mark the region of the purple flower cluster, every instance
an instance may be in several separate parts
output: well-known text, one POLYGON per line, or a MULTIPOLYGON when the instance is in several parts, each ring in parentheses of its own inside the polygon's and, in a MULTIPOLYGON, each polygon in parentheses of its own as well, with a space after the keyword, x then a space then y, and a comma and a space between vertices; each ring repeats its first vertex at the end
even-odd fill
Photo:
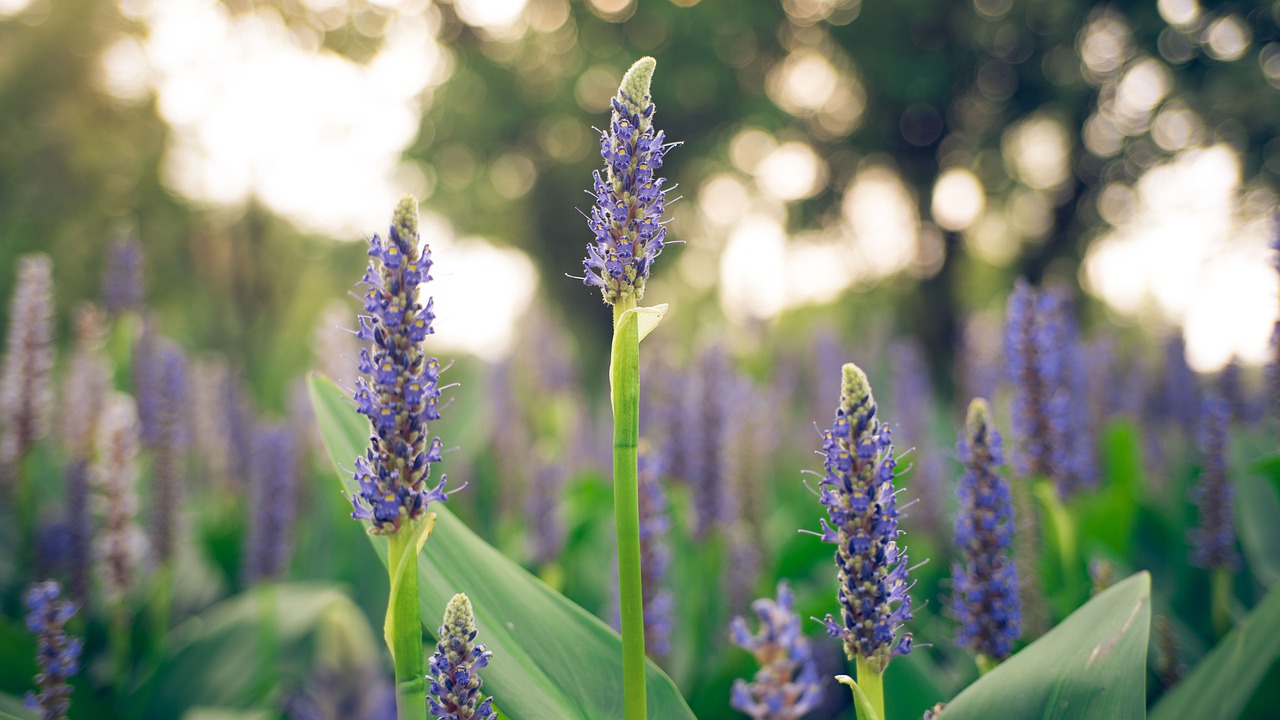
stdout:
POLYGON ((152 493, 154 497, 151 532, 153 549, 158 560, 163 563, 173 558, 177 541, 179 508, 181 500, 186 448, 190 439, 189 424, 190 411, 187 360, 177 345, 166 341, 152 346, 148 354, 138 354, 139 377, 137 406, 142 440, 152 450, 152 493))
POLYGON ((894 372, 891 377, 892 402, 890 409, 898 424, 895 434, 900 447, 910 446, 912 494, 917 498, 910 515, 910 527, 914 530, 922 530, 939 535, 943 509, 942 454, 933 451, 930 442, 930 417, 935 403, 934 392, 923 350, 918 342, 912 339, 895 342, 890 348, 894 372))
POLYGON ((292 431, 286 424, 260 426, 255 434, 252 448, 253 454, 250 493, 250 506, 254 509, 246 539, 244 575, 249 582, 281 578, 286 569, 292 546, 292 530, 296 508, 298 477, 298 452, 292 431))
POLYGON ((36 711, 44 720, 61 720, 65 718, 70 705, 71 686, 65 682, 78 672, 82 641, 77 638, 68 638, 63 626, 77 611, 75 604, 60 599, 61 589, 57 582, 49 580, 33 584, 24 596, 28 612, 26 623, 28 630, 38 637, 37 657, 41 672, 34 677, 39 693, 27 693, 23 703, 28 709, 36 711))
POLYGON ((655 454, 642 454, 638 461, 638 477, 642 591, 642 603, 644 611, 646 653, 655 657, 663 656, 668 652, 674 602, 671 592, 663 588, 670 555, 667 539, 671 524, 667 497, 662 485, 662 463, 655 454))
POLYGON ((585 262, 584 284, 601 288, 604 301, 611 305, 632 305, 642 297, 652 264, 663 248, 666 231, 662 218, 666 202, 665 178, 654 177, 667 153, 675 144, 665 142, 664 132, 653 128, 654 106, 651 101, 649 87, 656 62, 651 58, 643 58, 635 63, 624 77, 617 97, 612 100, 612 116, 609 130, 601 132, 600 147, 606 170, 593 172, 593 190, 589 193, 597 200, 587 223, 594 235, 585 262))
POLYGON ((496 720, 498 714, 492 709, 492 698, 483 698, 480 689, 483 684, 478 672, 487 665, 492 654, 481 644, 474 644, 477 634, 472 607, 468 597, 462 593, 454 595, 446 607, 443 624, 439 629, 437 649, 430 660, 428 707, 434 717, 446 720, 496 720))
POLYGON ((146 548, 146 539, 136 523, 138 500, 136 489, 138 475, 137 458, 139 443, 136 408, 132 398, 122 393, 114 393, 107 400, 97 432, 97 457, 92 470, 92 481, 95 488, 94 504, 101 516, 102 529, 97 540, 98 568, 105 598, 110 605, 127 599, 136 585, 139 565, 146 548))
POLYGON ((138 308, 142 303, 144 290, 143 269, 144 257, 142 245, 136 238, 124 236, 113 241, 108 247, 103 278, 103 301, 109 313, 116 315, 138 308))
POLYGON ((988 404, 982 399, 974 399, 970 405, 964 435, 958 445, 959 456, 966 467, 958 488, 959 508, 955 531, 955 544, 962 558, 952 566, 953 585, 952 610, 960 623, 955 641, 997 661, 1008 657, 1020 632, 1021 609, 1017 570, 1010 552, 1014 528, 1012 497, 1007 480, 998 473, 1003 463, 1000 433, 990 424, 988 404))
POLYGON ((1191 493, 1199 511, 1199 525, 1189 533, 1192 563, 1198 567, 1209 569, 1233 569, 1238 561, 1235 547, 1235 534, 1233 518, 1233 487, 1227 475, 1227 433, 1230 421, 1230 407, 1226 401, 1216 396, 1208 396, 1203 402, 1199 441, 1202 458, 1200 480, 1191 493))
POLYGON ((906 655, 911 649, 912 633, 902 631, 902 624, 912 618, 907 578, 907 554, 897 543, 899 515, 893 476, 896 467, 889 427, 876 418, 876 406, 866 374, 853 363, 843 365, 840 403, 832 428, 824 433, 823 447, 825 475, 820 483, 822 504, 826 506, 830 525, 822 519, 823 541, 837 544, 835 560, 839 571, 841 623, 828 614, 825 620, 829 635, 842 639, 848 659, 863 658, 876 672, 882 672, 894 655, 906 655))
POLYGON ((745 620, 739 616, 732 621, 730 638, 735 644, 753 654, 761 666, 750 684, 742 679, 736 679, 731 694, 731 707, 757 720, 795 720, 818 707, 823 697, 819 672, 808 641, 800 631, 799 619, 794 610, 794 597, 785 580, 778 583, 775 599, 764 598, 754 601, 752 607, 760 621, 760 630, 753 635, 749 632, 745 620))
POLYGON ((1021 475, 1035 475, 1053 479, 1061 497, 1065 498, 1096 483, 1096 455, 1093 449, 1094 436, 1090 429, 1091 417, 1085 400, 1087 377, 1069 299, 1060 293, 1033 289, 1020 277, 1008 302, 1004 344, 1006 376, 1014 389, 1012 404, 1013 428, 1019 452, 1014 455, 1014 467, 1021 475))
POLYGON ((433 331, 432 299, 419 303, 419 289, 431 280, 431 247, 420 244, 416 201, 408 196, 397 205, 387 239, 375 234, 370 240, 370 263, 365 276, 364 314, 360 315, 357 337, 371 346, 361 350, 355 399, 358 411, 368 417, 374 427, 366 454, 355 461, 354 479, 358 489, 352 496, 353 518, 371 522, 370 533, 395 534, 407 520, 414 521, 425 515, 430 502, 447 500, 444 475, 435 489, 426 488, 432 463, 441 461, 442 444, 439 438, 427 439, 428 423, 439 418, 439 362, 424 355, 421 344, 433 331))
POLYGON ((52 385, 53 346, 52 342, 54 306, 53 302, 52 263, 47 255, 34 254, 20 258, 15 289, 9 308, 5 354, 0 376, 0 481, 8 481, 31 446, 48 433, 53 394, 52 385))

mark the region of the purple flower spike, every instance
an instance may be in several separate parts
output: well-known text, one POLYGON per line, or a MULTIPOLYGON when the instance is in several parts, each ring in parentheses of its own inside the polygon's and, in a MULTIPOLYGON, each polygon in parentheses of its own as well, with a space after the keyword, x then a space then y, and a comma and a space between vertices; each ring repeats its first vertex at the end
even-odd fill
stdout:
POLYGON ((737 678, 731 692, 731 707, 757 720, 796 720, 817 707, 823 698, 819 671, 807 639, 801 634, 799 619, 794 610, 794 598, 786 582, 781 580, 777 587, 776 599, 758 599, 751 605, 760 621, 760 630, 752 635, 742 617, 735 618, 731 626, 730 641, 754 655, 761 666, 751 683, 737 678))
POLYGON ((480 690, 483 683, 478 671, 488 665, 492 653, 482 644, 474 644, 477 633, 472 607, 468 597, 462 593, 454 595, 446 607, 443 625, 439 628, 437 649, 429 662, 429 681, 428 708, 432 715, 443 720, 496 720, 498 714, 493 710, 491 698, 484 698, 480 690))
POLYGON ((597 200, 587 223, 595 237, 586 250, 584 285, 599 287, 607 304, 631 306, 643 296, 652 264, 664 247, 666 228, 662 218, 666 202, 665 178, 656 177, 666 153, 678 143, 665 143, 664 133, 653 128, 654 107, 648 91, 656 64, 653 58, 645 57, 636 62, 624 76, 617 97, 613 99, 611 122, 608 130, 601 132, 600 147, 606 169, 593 172, 593 188, 589 193, 597 200))
POLYGON ((843 366, 841 397, 832 428, 824 433, 825 475, 820 483, 822 504, 827 508, 828 519, 822 520, 823 540, 837 545, 836 560, 840 584, 841 622, 828 615, 825 621, 830 636, 842 638, 848 659, 863 658, 875 672, 883 672, 893 657, 909 653, 913 634, 901 630, 904 623, 912 618, 907 579, 907 554, 896 542, 899 535, 894 472, 896 467, 889 427, 876 418, 876 406, 866 374, 852 362, 843 366))
POLYGON ((375 234, 370 240, 370 265, 364 277, 364 314, 359 316, 358 338, 370 344, 359 360, 361 374, 353 394, 359 412, 367 416, 374 427, 366 454, 355 462, 356 491, 352 496, 353 518, 370 522, 370 533, 390 535, 398 532, 406 520, 414 521, 426 515, 430 501, 446 501, 443 475, 437 488, 427 488, 432 462, 438 460, 440 444, 428 437, 428 422, 439 418, 439 361, 425 356, 420 343, 433 332, 433 301, 419 302, 420 290, 431 278, 431 247, 420 242, 416 201, 406 196, 397 206, 386 240, 375 234))
POLYGON ((1020 631, 1021 605, 1018 593, 1018 575, 1011 553, 1014 524, 1011 492, 1007 480, 998 473, 1002 460, 1000 433, 990 424, 990 410, 985 400, 978 398, 970 403, 964 435, 957 448, 966 469, 959 486, 959 513, 956 521, 955 544, 961 558, 952 568, 954 583, 952 610, 960 624, 955 641, 997 661, 1008 657, 1020 631))
POLYGON ((32 445, 46 436, 49 430, 51 406, 53 398, 52 383, 53 348, 52 339, 54 306, 53 302, 52 263, 46 254, 34 254, 20 258, 15 289, 9 308, 8 327, 3 367, 0 371, 0 480, 9 480, 32 445))
POLYGON ((60 600, 61 588, 57 582, 49 580, 33 584, 24 596, 28 612, 26 622, 28 630, 38 637, 38 660, 41 672, 34 677, 40 693, 26 693, 24 705, 45 720, 65 720, 70 704, 71 687, 66 681, 78 672, 82 641, 78 638, 68 638, 63 626, 78 610, 72 602, 60 600))
POLYGON ((137 239, 130 236, 123 236, 113 241, 108 248, 103 279, 103 300, 108 312, 114 316, 137 308, 142 304, 144 292, 143 270, 144 256, 142 245, 137 239))
POLYGON ((256 433, 252 448, 253 452, 250 493, 252 513, 249 530, 246 536, 244 574, 249 582, 278 579, 285 575, 292 548, 292 530, 296 513, 298 477, 298 451, 292 431, 286 424, 261 426, 256 433))
POLYGON ((1218 396, 1209 396, 1204 399, 1199 439, 1202 456, 1201 478, 1191 493, 1199 511, 1199 525, 1189 533, 1192 563, 1198 567, 1213 570, 1231 570, 1238 562, 1235 546, 1235 534, 1233 518, 1233 487, 1227 475, 1226 457, 1227 449, 1227 433, 1230 421, 1230 405, 1218 396))

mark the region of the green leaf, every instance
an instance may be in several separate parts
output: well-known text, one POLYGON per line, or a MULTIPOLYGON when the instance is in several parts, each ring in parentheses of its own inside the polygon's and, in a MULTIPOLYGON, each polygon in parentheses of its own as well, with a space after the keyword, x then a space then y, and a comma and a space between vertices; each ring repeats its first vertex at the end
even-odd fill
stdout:
MULTIPOLYGON (((1150 575, 1144 571, 1126 579, 1088 602, 1048 633, 974 682, 947 705, 940 717, 946 720, 1009 718, 1052 718, 1056 720, 1104 718, 1118 720, 1144 717, 1147 649, 1150 621, 1150 575)), ((1206 717, 1192 714, 1179 717, 1206 717)))
POLYGON ((24 707, 21 699, 0 692, 0 720, 38 720, 38 715, 24 707))
POLYGON ((1236 487, 1235 508, 1242 547, 1252 573, 1262 586, 1269 589, 1280 575, 1280 523, 1275 522, 1280 516, 1280 500, 1271 486, 1265 479, 1252 473, 1243 473, 1238 476, 1236 487))
MULTIPOLYGON (((472 601, 478 627, 478 641, 486 644, 494 656, 483 674, 486 689, 506 715, 521 720, 592 720, 622 717, 621 645, 619 636, 600 620, 553 590, 478 537, 449 511, 445 504, 436 503, 431 509, 440 516, 419 564, 421 613, 432 631, 439 623, 448 600, 457 592, 465 592, 472 601)), ((335 383, 314 375, 309 381, 316 416, 344 487, 349 473, 341 469, 363 452, 370 428, 335 383)), ((671 680, 650 661, 647 676, 649 717, 670 720, 695 718, 671 680)), ((368 536, 379 557, 386 563, 386 540, 368 536)))
POLYGON ((863 690, 851 676, 841 674, 834 677, 839 683, 850 687, 853 695, 855 708, 858 720, 880 720, 868 697, 863 690))
POLYGON ((1246 706, 1268 672, 1280 657, 1280 592, 1273 591, 1198 664, 1194 670, 1157 703, 1148 717, 1152 720, 1180 720, 1187 717, 1202 720, 1236 720, 1246 706))
MULTIPOLYGON (((264 686, 261 675, 265 642, 273 643, 280 664, 274 669, 283 681, 298 683, 311 674, 312 648, 341 640, 341 636, 355 636, 341 645, 346 648, 373 648, 372 631, 362 613, 346 595, 330 585, 318 583, 294 583, 262 586, 223 601, 180 625, 175 632, 178 644, 157 670, 142 716, 158 720, 179 717, 187 710, 201 706, 234 709, 254 709, 273 688, 264 686), (264 637, 264 623, 274 624, 270 639, 264 637)), ((375 661, 373 657, 346 659, 346 663, 375 661)))
MULTIPOLYGON (((1115 554, 1125 556, 1130 553, 1134 527, 1140 503, 1142 480, 1142 439, 1138 427, 1128 421, 1113 421, 1105 428, 1100 448, 1103 479, 1096 491, 1081 493, 1073 502, 1073 509, 1079 520, 1080 542, 1099 542, 1115 554)), ((1082 547, 1087 554, 1091 548, 1082 547)))

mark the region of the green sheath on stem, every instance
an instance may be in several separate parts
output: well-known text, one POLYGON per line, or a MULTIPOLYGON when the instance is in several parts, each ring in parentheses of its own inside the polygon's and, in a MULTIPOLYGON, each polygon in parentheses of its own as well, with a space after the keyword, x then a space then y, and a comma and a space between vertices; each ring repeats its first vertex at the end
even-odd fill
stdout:
POLYGON ((624 706, 626 720, 646 720, 646 673, 639 528, 637 465, 639 399, 639 325, 636 312, 626 312, 634 307, 634 301, 614 306, 614 330, 610 374, 614 427, 614 499, 618 557, 620 613, 622 633, 624 706))
MULTIPOLYGON (((885 716, 883 685, 883 678, 882 673, 876 671, 869 662, 860 657, 856 660, 857 682, 865 694, 871 709, 875 712, 875 720, 882 720, 885 716)), ((863 717, 862 720, 869 720, 863 717)))
POLYGON ((392 591, 389 600, 387 620, 385 629, 394 664, 397 700, 397 720, 426 720, 426 709, 423 646, 419 604, 417 561, 420 546, 416 541, 423 534, 413 532, 417 527, 406 524, 400 531, 388 537, 388 570, 392 591))

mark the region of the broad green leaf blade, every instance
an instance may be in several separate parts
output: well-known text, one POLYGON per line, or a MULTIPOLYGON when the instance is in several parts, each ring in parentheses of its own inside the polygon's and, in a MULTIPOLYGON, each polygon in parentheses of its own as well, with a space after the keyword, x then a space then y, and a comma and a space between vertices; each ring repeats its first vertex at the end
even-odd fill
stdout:
POLYGON ((1200 720, 1236 720, 1259 688, 1263 679, 1280 658, 1280 592, 1272 591, 1245 619, 1241 625, 1232 631, 1196 666, 1194 670, 1157 703, 1148 717, 1152 720, 1181 720, 1185 718, 1200 720))
POLYGON ((312 674, 312 647, 346 647, 344 663, 375 662, 371 629, 358 607, 334 586, 319 583, 264 585, 221 602, 176 628, 179 643, 158 669, 141 718, 163 720, 181 717, 186 710, 201 707, 246 710, 263 706, 273 689, 264 679, 264 653, 273 653, 278 660, 272 669, 283 684, 295 686, 312 674), (263 631, 268 623, 272 626, 269 634, 263 631))
POLYGON ((0 693, 0 720, 38 720, 39 716, 33 712, 24 707, 21 699, 6 694, 0 693))
MULTIPOLYGON (((465 592, 472 601, 478 627, 478 641, 486 644, 494 656, 483 673, 485 691, 493 694, 496 705, 513 720, 596 720, 622 717, 621 645, 619 636, 600 620, 553 590, 475 535, 441 503, 430 508, 440 516, 419 562, 421 610, 427 627, 433 631, 440 623, 448 600, 457 592, 465 592)), ((348 468, 366 444, 369 426, 333 382, 313 375, 309 382, 317 420, 345 488, 348 468)), ((649 717, 664 720, 690 720, 694 717, 672 681, 655 665, 649 662, 647 678, 649 717)), ((369 535, 373 548, 386 563, 386 541, 369 535)))
POLYGON ((1079 720, 1102 718, 1124 720, 1144 717, 1146 698, 1146 667, 1150 614, 1150 574, 1143 572, 1130 577, 1089 601, 1047 634, 973 683, 945 707, 942 720, 989 720, 996 718, 1079 720))
POLYGON ((1266 588, 1271 588, 1280 574, 1280 523, 1276 523, 1280 515, 1280 501, 1272 487, 1264 478, 1251 473, 1241 473, 1237 479, 1235 504, 1241 544, 1250 569, 1258 582, 1266 588))

